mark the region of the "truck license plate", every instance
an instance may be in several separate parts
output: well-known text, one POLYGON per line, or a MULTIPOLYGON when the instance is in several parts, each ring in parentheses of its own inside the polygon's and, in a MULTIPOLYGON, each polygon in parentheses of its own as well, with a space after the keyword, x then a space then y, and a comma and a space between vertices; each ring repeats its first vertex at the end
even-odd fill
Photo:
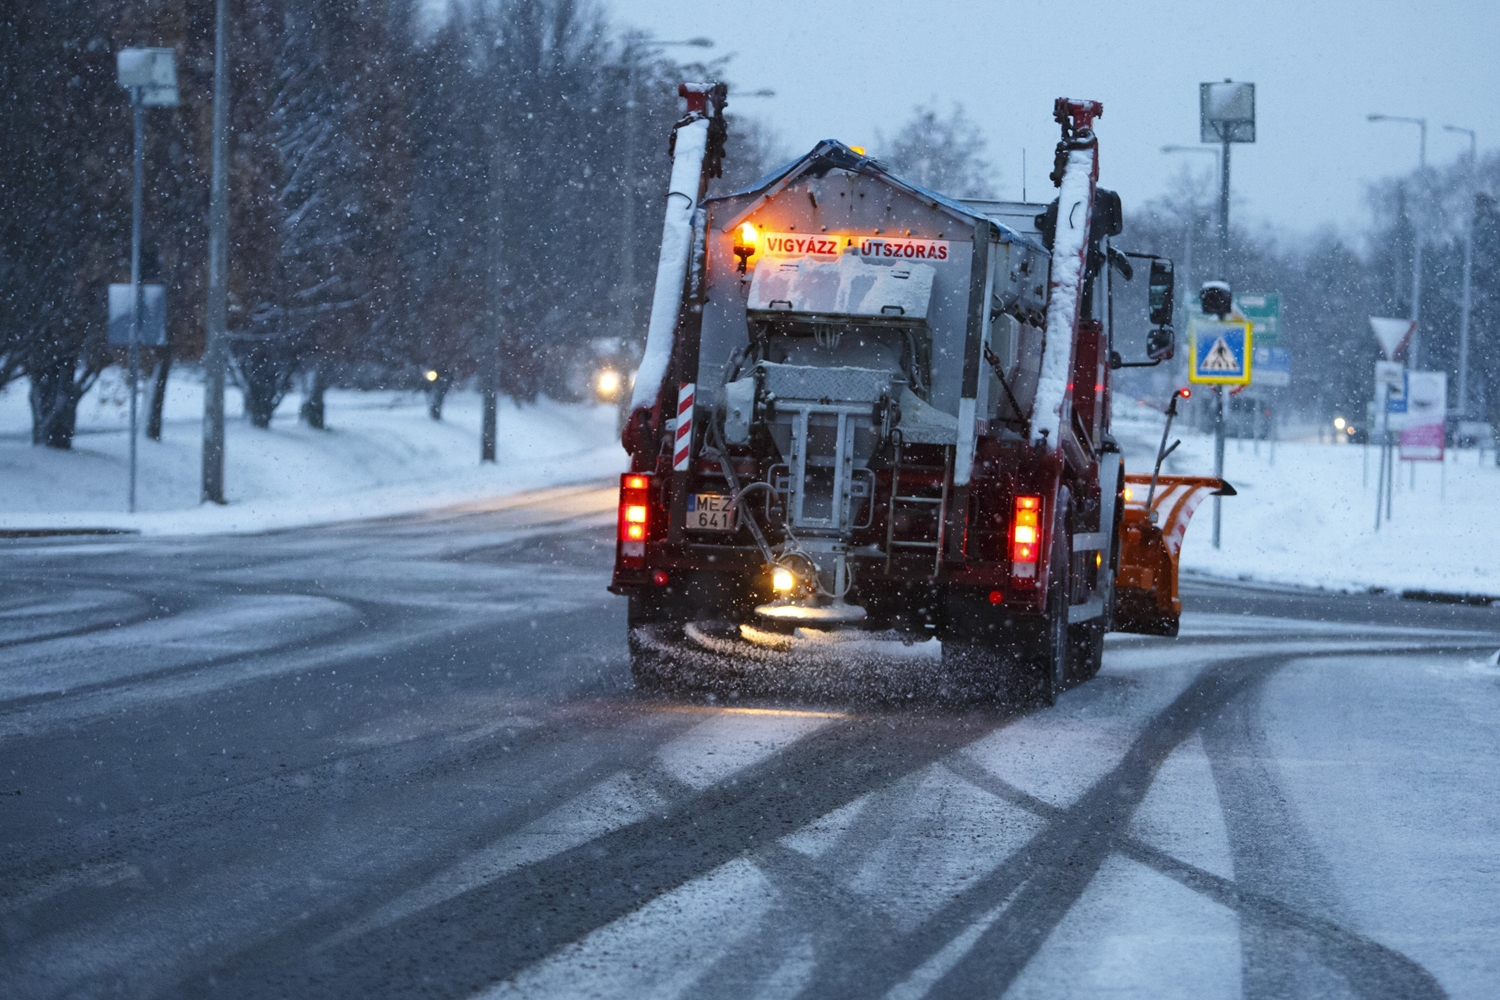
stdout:
POLYGON ((687 529, 695 530, 733 531, 735 519, 729 496, 709 493, 689 494, 687 506, 687 529))

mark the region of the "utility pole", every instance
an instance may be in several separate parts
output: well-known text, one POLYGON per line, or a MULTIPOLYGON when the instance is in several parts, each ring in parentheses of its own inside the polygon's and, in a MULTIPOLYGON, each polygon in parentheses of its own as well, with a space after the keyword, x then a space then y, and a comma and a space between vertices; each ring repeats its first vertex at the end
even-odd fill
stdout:
MULTIPOLYGON (((1230 175, 1230 143, 1254 143, 1256 138, 1255 84, 1226 79, 1222 82, 1200 83, 1200 143, 1218 142, 1220 146, 1219 237, 1219 279, 1228 290, 1230 175)), ((1215 476, 1222 479, 1224 456, 1224 394, 1221 385, 1215 385, 1215 476)), ((1217 494, 1214 498, 1212 542, 1214 549, 1221 547, 1221 498, 1217 494)), ((1226 303, 1225 314, 1231 303, 1226 303)))
POLYGON ((487 300, 487 336, 482 339, 480 370, 482 410, 481 445, 480 463, 497 462, 499 370, 500 366, 501 326, 505 312, 503 300, 506 291, 505 244, 502 231, 506 173, 502 146, 504 117, 510 106, 509 78, 505 67, 492 66, 492 70, 503 82, 495 91, 497 104, 491 111, 489 134, 488 222, 489 276, 487 300))
POLYGON ((134 513, 136 509, 137 477, 139 348, 142 305, 140 278, 140 261, 142 234, 142 213, 144 119, 139 88, 132 88, 133 134, 132 229, 131 246, 131 308, 128 351, 128 380, 130 396, 130 419, 128 512, 134 513))
POLYGON ((1220 179, 1218 228, 1219 252, 1218 269, 1222 280, 1228 281, 1229 244, 1230 176, 1230 148, 1229 130, 1225 128, 1220 130, 1223 136, 1220 160, 1220 179))
POLYGON ((1477 193, 1477 135, 1475 130, 1451 125, 1443 125, 1446 131, 1468 135, 1470 142, 1470 147, 1467 171, 1467 201, 1469 212, 1466 229, 1459 345, 1457 410, 1460 420, 1468 417, 1468 384, 1469 336, 1472 307, 1472 281, 1473 247, 1477 193))
POLYGON ((225 438, 224 395, 227 360, 227 246, 228 213, 227 142, 229 99, 226 60, 227 0, 216 0, 212 136, 212 167, 209 213, 208 283, 205 317, 203 447, 200 502, 225 503, 225 438))

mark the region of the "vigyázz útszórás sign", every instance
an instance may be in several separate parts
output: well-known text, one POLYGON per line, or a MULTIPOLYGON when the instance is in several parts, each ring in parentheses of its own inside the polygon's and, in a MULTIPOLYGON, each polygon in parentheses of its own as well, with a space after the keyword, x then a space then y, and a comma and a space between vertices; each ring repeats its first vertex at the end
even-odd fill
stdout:
POLYGON ((849 248, 855 248, 862 258, 943 261, 949 259, 949 241, 877 236, 862 236, 854 237, 836 234, 809 234, 764 232, 760 240, 764 252, 769 255, 787 257, 805 256, 835 258, 849 248))

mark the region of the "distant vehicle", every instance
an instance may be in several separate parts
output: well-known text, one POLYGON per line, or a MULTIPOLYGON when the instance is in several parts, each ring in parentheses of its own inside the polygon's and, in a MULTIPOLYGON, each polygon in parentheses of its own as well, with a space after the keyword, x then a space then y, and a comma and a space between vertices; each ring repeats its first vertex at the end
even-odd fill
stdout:
POLYGON ((1112 371, 1127 364, 1114 343, 1112 282, 1133 280, 1133 261, 1149 260, 1151 332, 1143 365, 1171 358, 1172 261, 1116 249, 1123 221, 1118 195, 1097 187, 1096 102, 1059 100, 1053 112, 1062 130, 1053 179, 1061 194, 1050 205, 955 199, 908 182, 857 149, 828 140, 753 189, 704 201, 706 179, 717 175, 724 137, 724 86, 683 86, 689 111, 674 133, 674 165, 650 330, 623 437, 633 468, 622 478, 613 591, 628 596, 633 669, 641 684, 698 684, 742 656, 763 659, 796 627, 941 639, 944 668, 979 677, 988 689, 1052 697, 1099 671, 1105 631, 1177 634, 1177 552, 1194 506, 1223 485, 1217 478, 1127 476, 1109 424, 1112 371))

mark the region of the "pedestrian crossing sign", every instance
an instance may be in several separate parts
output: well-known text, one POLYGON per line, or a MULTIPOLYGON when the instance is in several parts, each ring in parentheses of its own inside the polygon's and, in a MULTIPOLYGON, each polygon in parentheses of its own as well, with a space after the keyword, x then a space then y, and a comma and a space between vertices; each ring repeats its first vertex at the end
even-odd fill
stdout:
POLYGON ((1209 317, 1192 316, 1189 326, 1189 381, 1193 383, 1243 385, 1251 382, 1252 323, 1247 320, 1220 320, 1209 317))

